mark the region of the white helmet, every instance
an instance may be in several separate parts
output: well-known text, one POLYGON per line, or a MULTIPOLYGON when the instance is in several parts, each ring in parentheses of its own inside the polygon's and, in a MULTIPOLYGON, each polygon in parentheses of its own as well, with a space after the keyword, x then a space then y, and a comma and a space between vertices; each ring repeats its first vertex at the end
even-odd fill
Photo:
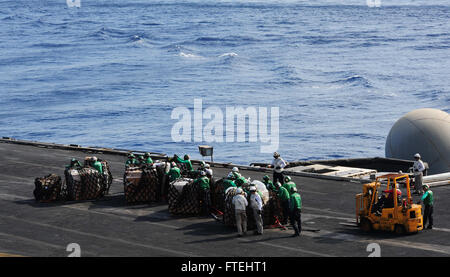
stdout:
POLYGON ((419 153, 416 153, 414 156, 414 158, 419 158, 420 160, 421 157, 419 153))
POLYGON ((202 170, 200 173, 201 176, 206 176, 206 172, 202 170))
POLYGON ((206 168, 210 168, 210 165, 209 164, 205 164, 204 167, 206 168))
POLYGON ((233 167, 232 170, 232 172, 239 172, 239 169, 237 167, 233 167))
POLYGON ((256 190, 256 186, 251 186, 249 190, 252 192, 254 191, 255 193, 257 189, 256 190))
POLYGON ((243 190, 241 188, 237 188, 236 191, 237 194, 242 194, 243 192, 243 190))
POLYGON ((91 159, 91 161, 95 161, 94 162, 98 161, 97 157, 93 156, 91 159))

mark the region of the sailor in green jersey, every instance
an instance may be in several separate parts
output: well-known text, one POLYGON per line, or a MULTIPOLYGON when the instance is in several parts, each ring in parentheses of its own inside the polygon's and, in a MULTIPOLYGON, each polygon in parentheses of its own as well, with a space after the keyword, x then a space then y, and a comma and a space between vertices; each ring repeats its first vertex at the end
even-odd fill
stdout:
POLYGON ((206 175, 206 171, 201 171, 200 175, 202 176, 198 178, 193 182, 199 185, 200 190, 200 198, 202 201, 202 211, 203 215, 207 215, 209 214, 211 202, 210 201, 210 183, 209 179, 206 175))
POLYGON ((277 189, 273 183, 270 179, 268 175, 265 175, 263 178, 263 182, 268 190, 271 191, 276 192, 277 190, 277 189))
POLYGON ((232 175, 236 180, 242 177, 243 176, 239 173, 239 169, 237 167, 233 167, 231 172, 229 173, 227 177, 230 178, 231 178, 232 175))
POLYGON ((171 167, 171 168, 167 174, 169 177, 169 182, 171 182, 181 177, 181 173, 179 168, 177 166, 175 162, 172 162, 171 167))
POLYGON ((246 181, 245 177, 239 175, 239 177, 235 179, 234 183, 235 181, 235 183, 238 187, 242 187, 246 185, 247 183, 247 179, 246 181))
POLYGON ((131 153, 128 155, 128 159, 125 164, 126 167, 130 167, 138 165, 138 161, 135 159, 135 155, 131 153))
POLYGON ((224 191, 226 191, 228 188, 233 187, 237 187, 237 186, 233 180, 229 179, 224 179, 223 182, 224 191))
POLYGON ((284 226, 285 225, 288 223, 288 219, 290 214, 289 205, 290 195, 288 191, 278 182, 276 184, 277 188, 278 186, 277 192, 277 196, 280 200, 281 208, 282 208, 282 212, 283 218, 282 216, 281 222, 284 226))
POLYGON ((181 158, 177 156, 175 157, 177 162, 178 162, 185 165, 187 170, 189 171, 193 171, 193 167, 191 162, 190 159, 189 155, 185 155, 183 160, 182 158, 181 160, 181 158))
POLYGON ((81 169, 82 167, 81 163, 77 160, 78 159, 73 158, 72 157, 70 165, 66 166, 66 169, 81 169))
POLYGON ((284 179, 284 182, 283 187, 289 192, 291 192, 294 187, 296 188, 296 184, 293 182, 291 180, 290 176, 286 176, 284 179))
POLYGON ((290 205, 290 212, 291 210, 290 219, 291 223, 293 226, 295 233, 293 236, 300 236, 301 230, 302 232, 301 223, 301 215, 302 203, 300 194, 298 193, 296 188, 294 186, 291 190, 290 205))
POLYGON ((143 155, 138 155, 137 160, 137 165, 140 166, 144 164, 144 159, 143 155))
POLYGON ((143 163, 146 164, 153 164, 153 161, 151 157, 150 158, 150 153, 146 152, 148 153, 145 153, 143 163))
MULTIPOLYGON (((434 201, 433 192, 430 190, 428 185, 424 185, 422 186, 424 193, 422 197, 421 196, 421 201, 422 201, 425 207, 423 217, 423 226, 425 226, 429 220, 429 223, 427 229, 432 229, 433 225, 433 207, 434 201)), ((419 203, 417 204, 420 204, 420 200, 419 203)))
POLYGON ((96 158, 95 156, 91 158, 91 166, 95 169, 101 174, 103 174, 103 167, 101 163, 101 162, 98 161, 97 156, 96 158))

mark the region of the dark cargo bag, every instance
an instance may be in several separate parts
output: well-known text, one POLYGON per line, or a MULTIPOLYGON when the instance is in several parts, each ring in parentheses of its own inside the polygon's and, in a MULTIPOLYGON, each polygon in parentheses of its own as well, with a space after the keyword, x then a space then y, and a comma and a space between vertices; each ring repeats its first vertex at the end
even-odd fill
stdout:
POLYGON ((33 192, 36 201, 41 202, 51 202, 56 201, 65 200, 66 192, 65 187, 63 186, 61 177, 55 174, 49 174, 47 176, 35 179, 35 188, 33 192))

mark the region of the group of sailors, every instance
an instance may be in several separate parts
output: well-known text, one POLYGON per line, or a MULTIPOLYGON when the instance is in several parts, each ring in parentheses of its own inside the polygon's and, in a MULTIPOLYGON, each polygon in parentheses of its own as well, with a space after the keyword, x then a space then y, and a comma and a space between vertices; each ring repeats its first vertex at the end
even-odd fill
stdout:
MULTIPOLYGON (((273 161, 267 168, 274 168, 273 175, 273 181, 271 181, 269 176, 265 175, 262 180, 268 191, 272 191, 280 201, 282 212, 280 216, 280 223, 286 226, 289 218, 295 232, 294 236, 299 236, 301 232, 301 212, 302 206, 301 197, 297 190, 297 186, 289 176, 284 176, 283 170, 289 164, 276 151, 273 155, 273 161)), ((262 196, 255 186, 249 184, 249 180, 242 176, 237 167, 233 167, 231 171, 223 181, 224 192, 231 187, 236 187, 236 195, 233 200, 233 204, 235 208, 236 223, 238 231, 238 235, 242 236, 246 234, 246 219, 245 208, 249 204, 247 199, 249 199, 257 227, 255 234, 263 235, 262 208, 262 196)), ((208 215, 211 208, 211 196, 210 198, 211 183, 214 182, 213 176, 213 172, 209 164, 202 162, 195 175, 194 183, 197 184, 200 190, 200 197, 202 205, 202 214, 208 215)), ((426 216, 432 227, 432 201, 423 201, 432 197, 432 193, 428 186, 423 185, 423 176, 426 171, 426 166, 421 159, 420 153, 414 155, 415 160, 412 170, 414 174, 414 183, 415 193, 419 194, 423 194, 425 189, 426 195, 422 201, 426 202, 426 216)), ((182 177, 182 171, 178 165, 183 169, 191 173, 195 171, 190 160, 189 155, 184 155, 183 159, 175 155, 170 164, 170 169, 166 174, 171 182, 176 180, 182 177)), ((135 166, 152 165, 154 164, 149 152, 137 157, 131 152, 125 164, 126 168, 135 166)), ((102 165, 96 157, 91 157, 86 164, 102 173, 102 165)), ((83 167, 76 159, 72 159, 71 163, 69 167, 83 167)), ((392 202, 392 192, 386 194, 385 204, 392 202)), ((401 195, 401 191, 397 190, 397 195, 401 195)))
POLYGON ((76 158, 72 158, 70 164, 66 166, 66 169, 71 170, 69 169, 74 169, 79 170, 83 168, 92 168, 96 170, 101 174, 103 174, 103 166, 100 160, 95 156, 91 157, 87 157, 85 160, 85 162, 83 166, 76 158))
POLYGON ((152 165, 153 163, 153 161, 151 157, 150 156, 150 152, 149 154, 148 152, 143 155, 138 155, 137 159, 136 156, 132 153, 131 152, 128 156, 128 159, 126 160, 125 165, 126 168, 131 167, 138 167, 142 165, 152 165))
MULTIPOLYGON (((263 235, 263 224, 262 217, 263 207, 260 193, 254 185, 249 185, 239 173, 237 168, 233 168, 232 172, 228 176, 224 183, 226 183, 228 187, 237 187, 236 194, 233 199, 233 204, 235 209, 236 227, 237 225, 238 236, 245 236, 247 231, 246 208, 249 204, 253 212, 253 214, 257 228, 254 233, 256 235, 263 235)), ((281 224, 286 226, 289 218, 294 230, 293 236, 300 236, 301 230, 301 216, 302 202, 301 197, 297 189, 297 185, 293 182, 289 176, 285 176, 282 180, 283 184, 278 181, 274 184, 266 174, 263 178, 263 183, 266 187, 268 191, 274 192, 274 194, 280 201, 282 212, 278 215, 281 219, 281 224)))

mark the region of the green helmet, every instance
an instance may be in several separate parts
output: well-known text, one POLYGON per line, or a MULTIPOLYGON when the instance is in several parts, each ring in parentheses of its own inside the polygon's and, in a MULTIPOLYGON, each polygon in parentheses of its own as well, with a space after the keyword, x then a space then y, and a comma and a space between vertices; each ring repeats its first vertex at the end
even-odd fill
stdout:
POLYGON ((290 182, 291 181, 291 177, 290 176, 286 176, 284 179, 285 182, 290 182))
POLYGON ((135 155, 132 153, 131 153, 127 156, 130 158, 135 158, 135 155))
POLYGON ((184 160, 189 160, 190 156, 189 158, 189 155, 185 154, 187 155, 184 155, 184 160))
POLYGON ((421 187, 428 190, 429 189, 429 185, 425 184, 421 187))
POLYGON ((263 180, 267 180, 266 181, 270 180, 269 176, 267 175, 266 174, 263 178, 263 180))
POLYGON ((144 156, 145 157, 149 157, 150 155, 150 153, 146 152, 144 156))

